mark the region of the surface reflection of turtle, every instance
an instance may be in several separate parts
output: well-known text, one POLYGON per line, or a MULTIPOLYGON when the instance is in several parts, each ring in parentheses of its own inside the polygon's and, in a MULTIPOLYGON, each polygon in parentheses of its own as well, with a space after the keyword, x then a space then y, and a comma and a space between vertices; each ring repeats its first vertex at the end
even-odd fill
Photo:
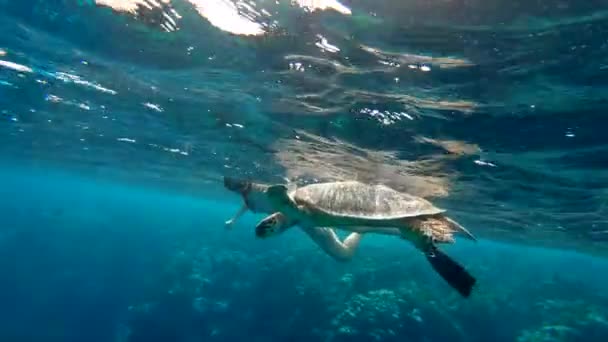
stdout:
POLYGON ((159 28, 159 27, 168 32, 175 31, 177 30, 177 21, 180 17, 174 9, 170 1, 154 1, 153 3, 149 1, 144 1, 144 4, 137 4, 137 9, 135 14, 135 18, 150 27, 159 28))
POLYGON ((462 266, 438 249, 437 243, 454 243, 453 233, 462 233, 471 240, 475 240, 474 236, 463 227, 443 214, 445 210, 437 208, 427 200, 405 193, 399 192, 383 185, 371 185, 353 181, 312 184, 289 191, 284 185, 274 185, 267 190, 268 197, 276 211, 259 222, 256 228, 257 237, 265 237, 278 234, 295 225, 306 227, 331 226, 354 232, 375 232, 382 233, 382 230, 399 229, 401 237, 413 243, 416 248, 423 252, 435 271, 464 297, 469 296, 476 281, 462 266))
POLYGON ((121 14, 127 14, 132 16, 137 20, 141 22, 145 25, 154 29, 161 29, 168 32, 176 31, 178 27, 177 23, 181 17, 174 8, 171 0, 128 0, 118 1, 98 0, 94 3, 98 6, 107 7, 111 8, 113 12, 121 14))

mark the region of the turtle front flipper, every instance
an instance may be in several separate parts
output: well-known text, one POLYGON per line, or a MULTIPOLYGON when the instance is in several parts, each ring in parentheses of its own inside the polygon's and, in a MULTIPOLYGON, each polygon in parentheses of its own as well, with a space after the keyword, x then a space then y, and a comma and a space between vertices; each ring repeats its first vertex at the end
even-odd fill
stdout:
POLYGON ((255 230, 256 236, 260 238, 264 238, 279 234, 283 232, 294 225, 294 223, 289 221, 284 214, 280 212, 276 212, 268 216, 263 219, 256 225, 255 230))
POLYGON ((452 287, 458 291, 465 298, 469 297, 476 282, 476 279, 461 265, 433 245, 432 245, 425 251, 425 255, 435 271, 452 287))

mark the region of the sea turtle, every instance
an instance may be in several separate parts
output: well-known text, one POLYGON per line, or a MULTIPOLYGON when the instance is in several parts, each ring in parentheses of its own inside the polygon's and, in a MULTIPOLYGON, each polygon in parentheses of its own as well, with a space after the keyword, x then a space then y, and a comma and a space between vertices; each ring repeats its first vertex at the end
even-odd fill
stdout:
POLYGON ((460 233, 472 240, 477 240, 468 230, 444 215, 445 210, 436 207, 425 199, 395 190, 384 185, 375 185, 352 181, 341 181, 306 185, 290 191, 283 185, 274 185, 267 189, 267 198, 276 212, 262 219, 256 226, 256 236, 265 237, 278 234, 295 225, 303 227, 332 226, 351 231, 362 231, 362 227, 366 227, 365 232, 372 232, 396 228, 401 232, 401 237, 413 243, 416 248, 423 252, 434 269, 454 288, 464 297, 469 296, 476 281, 462 266, 438 249, 437 243, 454 243, 453 233, 460 233))
MULTIPOLYGON (((257 213, 262 213, 269 214, 277 211, 269 200, 267 192, 271 185, 252 182, 240 179, 229 177, 224 177, 224 187, 231 191, 241 195, 244 203, 237 213, 230 219, 225 222, 226 228, 230 229, 241 216, 248 210, 257 213)), ((302 227, 302 229, 324 252, 338 261, 348 261, 352 259, 362 237, 360 233, 354 232, 350 234, 341 242, 334 229, 323 227, 302 227)))

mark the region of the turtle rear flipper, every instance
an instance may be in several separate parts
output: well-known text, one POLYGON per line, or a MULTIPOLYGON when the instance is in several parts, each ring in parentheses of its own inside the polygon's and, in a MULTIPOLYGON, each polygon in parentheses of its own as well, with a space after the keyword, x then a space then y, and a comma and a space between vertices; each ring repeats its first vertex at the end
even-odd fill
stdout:
POLYGON ((470 240, 476 241, 476 239, 469 231, 453 220, 443 215, 435 215, 437 216, 419 217, 409 218, 405 219, 405 225, 413 229, 414 231, 419 232, 426 236, 431 237, 434 242, 439 243, 454 243, 454 233, 460 233, 470 240))
POLYGON ((433 246, 430 250, 425 253, 426 258, 430 263, 435 271, 452 287, 458 291, 465 298, 470 296, 472 289, 476 282, 476 279, 462 266, 440 250, 433 246))
POLYGON ((446 216, 442 216, 442 219, 451 226, 453 230, 464 234, 466 238, 473 241, 477 241, 476 237, 469 231, 464 227, 457 222, 453 220, 446 216))

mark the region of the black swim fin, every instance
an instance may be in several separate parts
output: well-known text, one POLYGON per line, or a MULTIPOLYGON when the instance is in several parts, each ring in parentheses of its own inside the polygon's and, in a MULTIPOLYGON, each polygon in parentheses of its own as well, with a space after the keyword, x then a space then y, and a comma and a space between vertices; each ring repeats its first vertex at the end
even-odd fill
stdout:
POLYGON ((476 282, 476 279, 471 275, 470 275, 466 269, 440 250, 433 246, 426 253, 426 257, 436 272, 440 274, 443 279, 448 282, 450 286, 457 290, 464 298, 469 297, 476 282))

